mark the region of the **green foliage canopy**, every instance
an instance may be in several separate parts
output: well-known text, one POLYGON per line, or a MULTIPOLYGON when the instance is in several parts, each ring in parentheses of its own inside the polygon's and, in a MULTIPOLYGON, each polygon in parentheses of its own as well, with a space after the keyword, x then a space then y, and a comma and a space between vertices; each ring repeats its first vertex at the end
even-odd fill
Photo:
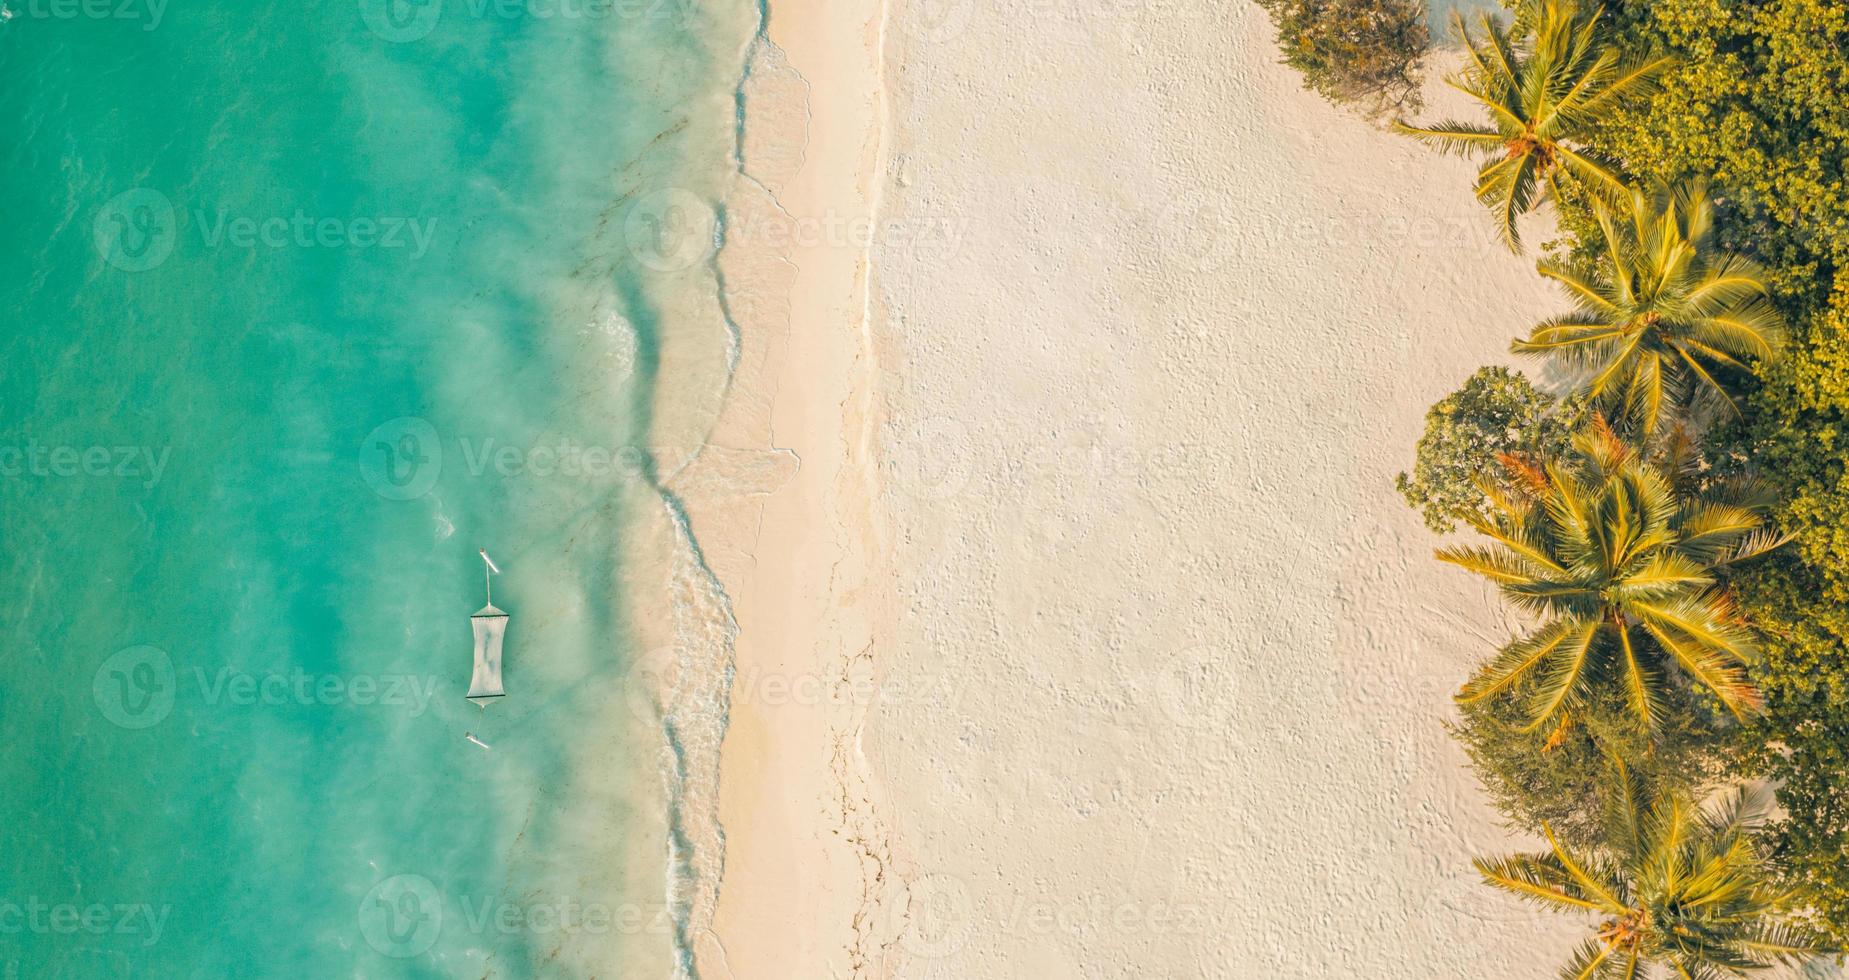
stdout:
POLYGON ((1547 828, 1549 851, 1474 862, 1486 882, 1545 908, 1570 913, 1592 913, 1600 918, 1597 932, 1575 951, 1560 975, 1581 980, 1643 976, 1645 966, 1662 967, 1678 978, 1719 978, 1777 965, 1794 965, 1828 948, 1827 938, 1787 919, 1797 898, 1776 884, 1769 859, 1754 833, 1767 806, 1762 795, 1737 790, 1704 811, 1681 792, 1659 792, 1620 764, 1614 769, 1599 849, 1567 847, 1547 828))
POLYGON ((1599 420, 1574 440, 1579 464, 1551 460, 1544 469, 1514 461, 1509 468, 1526 478, 1522 495, 1496 498, 1494 516, 1470 522, 1491 543, 1440 549, 1438 557, 1490 579, 1513 605, 1541 618, 1538 627, 1508 645, 1466 684, 1459 699, 1477 701, 1526 690, 1530 730, 1551 722, 1564 727, 1581 705, 1611 691, 1622 692, 1626 707, 1642 727, 1655 728, 1680 677, 1688 678, 1739 717, 1758 710, 1762 700, 1744 670, 1757 656, 1756 639, 1719 583, 1716 568, 1759 556, 1779 544, 1763 524, 1770 498, 1756 481, 1742 479, 1691 493, 1678 486, 1678 477, 1643 458, 1599 420))
MULTIPOLYGON (((1837 0, 1630 0, 1616 10, 1620 40, 1632 49, 1665 52, 1677 58, 1656 95, 1602 122, 1592 144, 1643 178, 1668 182, 1707 176, 1725 191, 1718 223, 1724 247, 1755 253, 1768 269, 1773 295, 1792 328, 1786 355, 1759 368, 1763 383, 1743 407, 1748 418, 1742 448, 1781 492, 1776 521, 1797 539, 1790 558, 1760 565, 1737 581, 1744 610, 1763 633, 1762 656, 1753 673, 1768 708, 1756 728, 1760 774, 1781 781, 1779 797, 1788 817, 1775 826, 1776 856, 1789 875, 1809 887, 1814 923, 1849 941, 1849 273, 1849 33, 1849 8, 1837 0)), ((1586 242, 1590 214, 1563 210, 1562 224, 1586 242)))
POLYGON ((1417 446, 1414 470, 1397 476, 1396 486, 1409 505, 1419 510, 1430 530, 1446 534, 1474 517, 1485 518, 1491 514, 1482 481, 1488 475, 1494 489, 1507 493, 1516 489, 1506 480, 1506 471, 1490 462, 1510 454, 1537 461, 1562 456, 1570 450, 1573 431, 1582 420, 1585 411, 1576 401, 1559 402, 1534 387, 1521 373, 1499 366, 1481 368, 1459 389, 1432 406, 1427 412, 1424 432, 1417 446))
POLYGON ((1606 773, 1609 758, 1618 757, 1653 785, 1697 792, 1725 781, 1741 753, 1712 711, 1688 698, 1671 697, 1654 732, 1639 731, 1620 696, 1608 695, 1584 703, 1570 728, 1551 733, 1529 731, 1524 705, 1528 691, 1513 697, 1462 704, 1460 720, 1448 726, 1451 734, 1465 749, 1490 800, 1509 826, 1537 835, 1550 826, 1566 845, 1591 848, 1603 845, 1602 814, 1611 788, 1606 773))
POLYGON ((1581 376, 1586 393, 1603 407, 1621 410, 1645 435, 1658 432, 1666 415, 1689 418, 1700 394, 1739 414, 1727 382, 1748 374, 1747 359, 1771 357, 1783 338, 1783 316, 1769 300, 1765 269, 1751 258, 1713 248, 1714 210, 1705 181, 1696 180, 1652 192, 1630 190, 1619 208, 1594 199, 1592 206, 1599 231, 1594 261, 1542 260, 1539 273, 1557 283, 1574 303, 1573 312, 1545 321, 1511 348, 1518 354, 1548 357, 1581 376))
POLYGON ((1305 87, 1338 104, 1357 104, 1371 113, 1420 107, 1420 62, 1431 44, 1423 4, 1415 0, 1256 0, 1273 18, 1284 62, 1303 74, 1305 87))
POLYGON ((1423 127, 1397 121, 1394 128, 1444 151, 1486 158, 1478 173, 1475 195, 1496 217, 1497 229, 1511 249, 1521 249, 1516 220, 1547 197, 1560 198, 1563 177, 1580 183, 1597 195, 1621 197, 1627 190, 1622 171, 1608 158, 1584 146, 1588 136, 1605 119, 1629 101, 1649 93, 1669 62, 1663 57, 1633 57, 1609 40, 1601 16, 1602 8, 1569 0, 1536 0, 1523 4, 1512 28, 1485 13, 1478 19, 1482 38, 1471 37, 1460 15, 1454 21, 1468 59, 1463 70, 1446 81, 1475 100, 1485 111, 1490 124, 1448 120, 1423 127))

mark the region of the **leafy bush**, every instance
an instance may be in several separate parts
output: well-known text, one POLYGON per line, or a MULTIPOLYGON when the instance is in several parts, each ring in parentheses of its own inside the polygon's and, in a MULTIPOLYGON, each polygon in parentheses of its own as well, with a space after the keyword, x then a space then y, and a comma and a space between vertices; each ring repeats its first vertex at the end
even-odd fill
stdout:
MULTIPOLYGON (((1849 942, 1849 275, 1849 77, 1849 10, 1838 0, 1628 0, 1616 12, 1625 44, 1679 56, 1654 99, 1615 116, 1596 137, 1596 145, 1643 179, 1711 178, 1724 193, 1720 226, 1724 247, 1754 252, 1772 269, 1773 294, 1793 327, 1787 355, 1758 369, 1763 383, 1747 404, 1739 447, 1782 492, 1778 523, 1797 537, 1792 555, 1744 574, 1738 584, 1745 611, 1767 638, 1754 678, 1767 697, 1768 712, 1758 728, 1753 772, 1783 783, 1778 797, 1788 816, 1776 828, 1777 857, 1796 883, 1811 889, 1815 923, 1849 942)), ((1563 207, 1563 228, 1585 239, 1587 214, 1563 207)))
POLYGON ((1667 708, 1653 737, 1625 715, 1625 706, 1614 699, 1585 705, 1575 716, 1574 724, 1558 732, 1550 726, 1525 732, 1529 719, 1523 706, 1529 692, 1519 691, 1510 696, 1461 705, 1461 719, 1447 727, 1464 747, 1491 801, 1510 826, 1537 835, 1547 823, 1568 843, 1588 848, 1598 844, 1611 758, 1621 758, 1636 774, 1664 787, 1697 791, 1720 782, 1737 754, 1722 731, 1723 721, 1706 709, 1687 700, 1667 708))
POLYGON ((1621 765, 1614 765, 1598 844, 1584 848, 1565 846, 1551 834, 1548 850, 1473 861, 1486 883, 1549 909, 1570 915, 1592 932, 1571 955, 1559 975, 1576 980, 1657 977, 1709 980, 1754 975, 1767 968, 1795 967, 1832 949, 1829 938, 1790 920, 1797 898, 1778 886, 1774 868, 1758 832, 1770 804, 1763 788, 1738 787, 1703 806, 1692 793, 1669 791, 1621 765))
POLYGON ((1481 368, 1462 387, 1432 406, 1427 413, 1425 430, 1417 446, 1415 466, 1411 474, 1401 473, 1395 485, 1410 506, 1420 510, 1429 529, 1446 534, 1474 514, 1488 517, 1486 497, 1478 481, 1485 478, 1507 481, 1505 470, 1495 462, 1500 455, 1515 454, 1539 461, 1568 454, 1574 432, 1585 413, 1577 402, 1561 403, 1533 387, 1523 374, 1498 366, 1481 368))
POLYGON ((1273 19, 1284 62, 1303 74, 1305 86, 1337 104, 1358 104, 1371 113, 1419 109, 1420 64, 1431 43, 1423 4, 1414 0, 1257 0, 1273 19))
MULTIPOLYGON (((1763 641, 1751 676, 1766 698, 1766 713, 1721 744, 1693 728, 1651 745, 1626 745, 1622 737, 1599 738, 1591 722, 1546 752, 1513 725, 1515 706, 1505 700, 1472 707, 1455 729, 1502 811, 1524 827, 1552 819, 1588 834, 1597 796, 1595 755, 1609 749, 1633 759, 1656 759, 1659 778, 1701 776, 1724 764, 1728 778, 1762 777, 1774 781, 1785 816, 1771 829, 1775 861, 1790 885, 1802 888, 1808 922, 1849 944, 1849 98, 1849 8, 1839 0, 1608 0, 1608 26, 1628 57, 1668 56, 1674 60, 1651 97, 1603 114, 1585 138, 1589 151, 1618 162, 1638 186, 1707 179, 1717 191, 1717 248, 1755 257, 1768 268, 1772 295, 1791 330, 1784 356, 1753 365, 1760 382, 1741 405, 1742 417, 1704 434, 1705 472, 1723 476, 1748 464, 1781 491, 1775 520, 1796 542, 1777 557, 1742 569, 1729 582, 1763 641)), ((1588 197, 1568 185, 1555 201, 1563 238, 1551 248, 1568 261, 1594 257, 1599 235, 1588 197)), ((1455 491, 1459 472, 1489 467, 1489 447, 1472 462, 1463 446, 1426 481, 1455 491)), ((1464 494, 1407 493, 1410 501, 1456 515, 1464 494)), ((1691 703, 1693 720, 1709 707, 1691 703)), ((1402 492, 1420 484, 1418 470, 1402 492)))
MULTIPOLYGON (((1782 494, 1776 521, 1796 538, 1785 556, 1746 571, 1735 581, 1745 613, 1765 636, 1754 677, 1769 706, 1753 734, 1748 772, 1780 782, 1779 801, 1787 816, 1773 827, 1774 854, 1791 881, 1807 891, 1812 922, 1849 944, 1849 789, 1841 775, 1849 770, 1849 330, 1849 137, 1849 12, 1839 0, 1626 0, 1613 10, 1619 36, 1628 48, 1678 57, 1653 98, 1606 119, 1591 142, 1642 181, 1708 178, 1720 192, 1720 247, 1754 253, 1771 271, 1772 294, 1792 326, 1786 356, 1757 366, 1762 383, 1744 405, 1745 422, 1735 427, 1733 452, 1748 458, 1782 494)), ((1561 202, 1562 248, 1575 254, 1597 238, 1584 202, 1561 202)))
POLYGON ((1756 732, 1747 761, 1750 770, 1778 782, 1778 800, 1786 815, 1773 826, 1775 857, 1791 882, 1805 891, 1814 910, 1812 924, 1831 932, 1841 942, 1849 942, 1849 777, 1849 664, 1845 660, 1844 637, 1849 636, 1849 606, 1821 597, 1818 568, 1798 561, 1787 561, 1759 571, 1741 583, 1742 597, 1765 638, 1756 680, 1767 695, 1767 716, 1756 732))

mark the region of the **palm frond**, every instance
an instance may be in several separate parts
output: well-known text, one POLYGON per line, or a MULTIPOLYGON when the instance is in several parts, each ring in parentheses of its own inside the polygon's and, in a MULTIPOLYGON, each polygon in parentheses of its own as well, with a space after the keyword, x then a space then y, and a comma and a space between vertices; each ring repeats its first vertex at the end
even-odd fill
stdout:
POLYGON ((1655 671, 1640 659, 1633 645, 1628 627, 1620 626, 1618 629, 1627 704, 1632 712, 1647 729, 1654 729, 1663 709, 1658 689, 1660 680, 1655 671))
POLYGON ((1759 510, 1714 500, 1698 502, 1686 509, 1679 528, 1680 538, 1676 551, 1697 561, 1712 564, 1719 557, 1730 552, 1741 540, 1756 531, 1763 530, 1764 518, 1759 510))
POLYGON ((1498 235, 1512 251, 1520 252, 1520 237, 1516 219, 1533 207, 1539 197, 1540 164, 1532 152, 1509 156, 1487 164, 1479 173, 1475 193, 1479 201, 1490 208, 1495 218, 1498 235))
POLYGON ((1711 691, 1734 716, 1742 719, 1763 709, 1763 696, 1748 679, 1740 663, 1744 658, 1738 650, 1751 648, 1737 636, 1723 638, 1722 632, 1692 619, 1688 621, 1703 632, 1697 636, 1665 628, 1656 617, 1646 614, 1642 620, 1646 630, 1692 679, 1711 691), (1735 649, 1727 649, 1722 642, 1730 644, 1735 649))
POLYGON ((1751 561, 1781 548, 1797 538, 1795 533, 1779 533, 1775 528, 1762 527, 1744 538, 1729 552, 1718 555, 1710 561, 1714 566, 1730 566, 1751 561))
POLYGON ((1747 928, 1738 940, 1739 945, 1761 963, 1768 966, 1781 965, 1797 965, 1808 958, 1827 955, 1840 955, 1845 951, 1834 947, 1823 934, 1793 923, 1772 921, 1764 921, 1747 928))
POLYGON ((1742 417, 1737 403, 1724 385, 1713 377, 1711 373, 1695 358, 1686 351, 1678 349, 1678 353, 1683 363, 1691 373, 1705 385, 1706 389, 1718 398, 1728 409, 1731 415, 1737 418, 1742 417))
POLYGON ((1599 627, 1596 619, 1579 625, 1556 650, 1562 655, 1542 660, 1535 667, 1539 678, 1529 699, 1528 712, 1530 720, 1523 730, 1531 732, 1541 727, 1570 705, 1584 684, 1587 664, 1599 627))
POLYGON ((1599 911, 1606 908, 1597 901, 1583 895, 1571 876, 1551 854, 1514 855, 1498 859, 1478 858, 1473 860, 1473 864, 1486 883, 1543 906, 1562 909, 1599 911))
POLYGON ((1520 555, 1501 550, 1478 546, 1459 546, 1435 550, 1435 558, 1468 570, 1499 584, 1525 584, 1537 581, 1537 570, 1530 560, 1520 555))
POLYGON ((1458 699, 1467 703, 1481 701, 1511 688, 1532 675, 1539 666, 1553 656, 1563 654, 1570 658, 1583 659, 1585 650, 1594 640, 1598 627, 1597 621, 1578 623, 1562 620, 1544 627, 1527 637, 1509 644, 1493 659, 1479 670, 1458 694, 1458 699))
POLYGON ((1698 316, 1689 323, 1687 332, 1689 338, 1736 356, 1773 357, 1785 340, 1785 322, 1782 314, 1769 300, 1762 297, 1734 304, 1712 313, 1698 316))
POLYGON ((1603 816, 1607 835, 1620 853, 1633 860, 1648 852, 1650 846, 1647 836, 1647 812, 1654 800, 1651 782, 1624 760, 1623 755, 1607 747, 1606 754, 1612 773, 1611 784, 1605 795, 1603 816))
POLYGON ((1667 56, 1637 60, 1617 66, 1597 91, 1576 104, 1572 118, 1582 124, 1593 119, 1618 101, 1646 97, 1654 91, 1662 74, 1675 66, 1676 60, 1667 56))
POLYGON ((1626 910, 1626 905, 1619 896, 1620 885, 1601 880, 1589 870, 1588 863, 1577 859, 1561 844, 1551 825, 1543 822, 1542 831, 1550 846, 1553 856, 1572 881, 1587 897, 1596 902, 1605 910, 1616 912, 1626 910))
POLYGON ((1430 126, 1414 126, 1402 120, 1395 120, 1391 126, 1393 131, 1410 136, 1429 146, 1442 152, 1466 155, 1494 152, 1504 144, 1506 138, 1492 128, 1449 120, 1430 126))
POLYGON ((1589 938, 1577 948, 1560 971, 1560 980, 1594 980, 1607 974, 1615 950, 1613 946, 1589 938))
POLYGON ((1594 195, 1618 200, 1628 193, 1630 189, 1624 178, 1622 170, 1616 163, 1588 151, 1576 150, 1563 145, 1555 147, 1565 169, 1594 195))
POLYGON ((1537 263, 1538 274, 1555 282, 1570 296, 1583 312, 1602 318, 1599 323, 1611 324, 1611 318, 1620 318, 1623 312, 1621 305, 1608 296, 1606 288, 1598 281, 1596 269, 1589 269, 1578 263, 1543 260, 1537 263))
POLYGON ((1631 601, 1669 598, 1695 588, 1704 588, 1715 581, 1703 563, 1676 551, 1658 550, 1649 554, 1635 570, 1627 572, 1613 590, 1620 604, 1631 601))

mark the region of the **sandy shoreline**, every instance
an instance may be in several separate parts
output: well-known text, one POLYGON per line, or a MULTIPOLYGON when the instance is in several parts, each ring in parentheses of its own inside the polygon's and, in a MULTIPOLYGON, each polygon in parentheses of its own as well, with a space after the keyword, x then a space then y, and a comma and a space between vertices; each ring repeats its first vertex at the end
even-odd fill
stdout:
POLYGON ((727 863, 712 935, 698 949, 702 977, 864 976, 856 962, 861 892, 881 874, 855 813, 864 772, 854 731, 872 689, 864 674, 879 598, 867 583, 884 550, 872 507, 872 350, 867 329, 867 259, 880 149, 878 57, 881 8, 860 0, 854 4, 773 4, 764 47, 754 55, 746 88, 742 179, 727 204, 728 239, 720 260, 743 345, 738 381, 714 444, 756 459, 766 447, 801 464, 778 475, 748 507, 719 500, 712 506, 690 505, 700 539, 725 541, 714 565, 735 603, 737 668, 721 780, 721 819, 727 830, 727 863))
POLYGON ((1475 885, 1466 859, 1506 840, 1441 726, 1457 679, 1503 630, 1502 613, 1479 584, 1430 560, 1434 540, 1392 491, 1431 402, 1504 353, 1509 336, 1556 305, 1527 260, 1500 252, 1468 191, 1468 164, 1437 158, 1318 101, 1276 62, 1268 25, 1256 7, 893 2, 883 28, 878 5, 773 4, 769 35, 788 60, 766 64, 747 103, 747 171, 776 196, 734 202, 812 229, 879 214, 875 241, 823 232, 773 248, 756 272, 741 249, 737 294, 776 297, 740 319, 763 338, 750 420, 716 442, 786 451, 802 464, 749 508, 708 511, 751 515, 722 536, 751 542, 718 568, 736 602, 738 668, 721 791, 727 870, 702 975, 748 977, 1547 976, 1572 931, 1475 885))

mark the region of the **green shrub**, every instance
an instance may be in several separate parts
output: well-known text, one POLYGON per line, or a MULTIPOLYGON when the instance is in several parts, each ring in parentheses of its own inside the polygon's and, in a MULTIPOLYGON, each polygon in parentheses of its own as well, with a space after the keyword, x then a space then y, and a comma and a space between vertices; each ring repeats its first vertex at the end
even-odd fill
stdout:
POLYGON ((1688 700, 1667 707, 1654 736, 1640 729, 1617 701, 1586 705, 1574 715, 1573 724, 1558 731, 1549 726, 1527 733, 1526 691, 1509 696, 1460 705, 1461 719, 1447 727, 1464 747, 1490 800, 1510 826, 1537 835, 1545 822, 1567 843, 1589 848, 1599 844, 1611 757, 1621 758, 1638 775, 1667 790, 1696 790, 1720 783, 1738 753, 1722 732, 1727 723, 1705 708, 1688 700))
MULTIPOLYGON (((1765 636, 1764 654, 1753 675, 1767 697, 1767 712, 1752 734, 1748 774, 1778 780, 1785 819, 1776 825, 1776 856, 1795 883, 1810 889, 1816 924, 1849 943, 1849 98, 1849 8, 1837 0, 1628 0, 1613 11, 1625 44, 1677 55, 1680 63, 1649 102, 1620 113, 1596 136, 1594 148, 1620 160, 1641 180, 1705 177, 1724 190, 1720 226, 1723 247, 1754 253, 1772 269, 1775 297, 1792 325, 1792 343, 1785 356, 1758 369, 1762 384, 1747 402, 1735 448, 1781 489, 1778 523, 1797 538, 1785 557, 1744 571, 1737 583, 1745 612, 1765 636)), ((1588 237, 1588 213, 1567 201, 1560 210, 1565 250, 1588 237)))
POLYGON ((1410 505, 1421 512, 1428 527, 1439 533, 1450 532, 1474 514, 1487 515, 1486 497, 1478 483, 1481 478, 1505 482, 1508 476, 1496 460, 1502 454, 1517 454, 1539 461, 1569 454, 1572 434, 1586 414, 1577 402, 1561 403, 1533 387, 1523 374, 1498 366, 1481 368, 1459 389, 1432 406, 1427 412, 1425 430, 1417 446, 1414 470, 1397 476, 1396 487, 1410 505))
POLYGON ((1423 4, 1414 0, 1256 0, 1273 19, 1284 62, 1303 74, 1305 87, 1338 104, 1357 104, 1372 114, 1420 109, 1421 62, 1431 43, 1423 4))
POLYGON ((1811 924, 1832 933, 1840 942, 1849 942, 1849 752, 1849 665, 1846 661, 1844 637, 1849 637, 1849 608, 1839 601, 1821 598, 1818 568, 1790 559, 1763 569, 1740 583, 1744 603, 1764 635, 1763 658, 1754 676, 1767 695, 1767 717, 1757 732, 1747 759, 1748 771, 1779 783, 1778 800, 1786 815, 1772 827, 1775 858, 1791 882, 1804 890, 1814 911, 1811 924))

